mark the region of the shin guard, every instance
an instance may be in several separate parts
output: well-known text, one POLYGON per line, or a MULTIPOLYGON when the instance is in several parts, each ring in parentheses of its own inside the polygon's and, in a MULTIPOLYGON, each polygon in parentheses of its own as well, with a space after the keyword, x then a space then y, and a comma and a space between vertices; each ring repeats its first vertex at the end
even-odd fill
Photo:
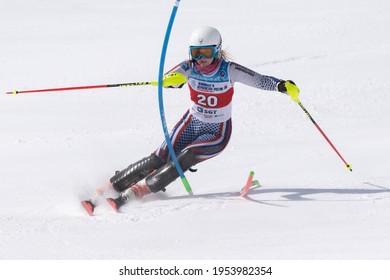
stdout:
MULTIPOLYGON (((159 169, 154 173, 146 177, 146 183, 150 190, 154 193, 165 189, 165 187, 177 179, 179 175, 173 162, 169 162, 164 166, 159 169)), ((184 172, 197 163, 195 155, 190 149, 182 151, 177 158, 181 167, 184 172)))
POLYGON ((110 180, 114 189, 119 192, 121 192, 125 190, 138 182, 143 179, 147 176, 153 171, 161 167, 163 163, 161 159, 154 154, 153 154, 140 160, 130 165, 125 169, 119 172, 113 176, 110 180))

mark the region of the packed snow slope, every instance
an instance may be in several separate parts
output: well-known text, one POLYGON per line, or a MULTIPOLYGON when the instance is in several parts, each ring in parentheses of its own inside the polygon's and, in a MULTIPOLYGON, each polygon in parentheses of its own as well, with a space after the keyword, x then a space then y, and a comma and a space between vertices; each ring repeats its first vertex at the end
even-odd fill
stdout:
MULTIPOLYGON (((178 179, 163 193, 157 193, 125 207, 116 215, 104 202, 97 208, 95 217, 89 217, 81 207, 80 201, 92 195, 96 188, 106 186, 113 173, 154 151, 164 139, 158 108, 157 87, 148 86, 12 95, 2 94, 7 91, 59 87, 157 80, 162 42, 174 1, 76 0, 1 0, 0 5, 0 134, 0 259, 389 259, 390 255, 390 68, 390 2, 386 0, 261 1, 255 0, 230 1, 182 0, 173 28, 165 65, 167 70, 188 57, 188 39, 193 29, 205 24, 217 27, 223 35, 223 46, 231 55, 233 60, 263 74, 295 81, 301 90, 300 100, 354 170, 349 171, 296 103, 281 93, 260 91, 237 83, 235 90, 233 113, 233 133, 230 144, 220 156, 197 166, 198 172, 186 175, 196 195, 189 197, 178 179), (243 199, 238 194, 252 169, 262 185, 243 199)), ((189 107, 189 92, 185 86, 182 90, 164 90, 164 101, 168 128, 172 127, 189 107)))

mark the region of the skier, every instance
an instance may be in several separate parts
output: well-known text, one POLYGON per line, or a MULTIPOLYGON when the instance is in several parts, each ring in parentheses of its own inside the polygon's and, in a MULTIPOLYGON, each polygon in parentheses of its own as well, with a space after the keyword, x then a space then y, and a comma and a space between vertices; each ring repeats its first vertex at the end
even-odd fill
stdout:
MULTIPOLYGON (((226 53, 222 48, 222 39, 220 33, 216 28, 209 26, 203 26, 194 30, 190 37, 189 58, 172 69, 167 73, 180 73, 186 77, 190 92, 191 106, 169 134, 174 150, 183 172, 189 170, 195 165, 218 155, 225 149, 229 141, 232 130, 231 114, 234 85, 237 82, 263 90, 276 91, 290 95, 293 100, 298 101, 299 90, 294 82, 260 74, 236 63, 228 60, 226 53)), ((141 198, 145 195, 165 190, 168 185, 179 177, 178 173, 170 157, 165 140, 160 147, 150 155, 132 164, 112 177, 110 181, 114 189, 120 193, 120 197, 107 199, 114 209, 118 209, 128 201, 141 198)), ((181 88, 183 84, 174 87, 181 88)))

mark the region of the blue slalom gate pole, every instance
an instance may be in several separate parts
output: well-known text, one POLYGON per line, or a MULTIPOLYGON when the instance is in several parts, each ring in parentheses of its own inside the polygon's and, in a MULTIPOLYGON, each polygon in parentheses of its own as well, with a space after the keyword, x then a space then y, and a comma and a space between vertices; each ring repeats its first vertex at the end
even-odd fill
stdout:
POLYGON ((179 163, 174 151, 171 141, 169 133, 167 128, 163 100, 163 79, 165 59, 170 35, 173 25, 178 8, 181 0, 176 0, 172 10, 168 25, 163 43, 160 61, 158 79, 158 96, 160 115, 163 130, 168 149, 173 162, 185 188, 189 194, 189 195, 193 195, 191 187, 179 163))

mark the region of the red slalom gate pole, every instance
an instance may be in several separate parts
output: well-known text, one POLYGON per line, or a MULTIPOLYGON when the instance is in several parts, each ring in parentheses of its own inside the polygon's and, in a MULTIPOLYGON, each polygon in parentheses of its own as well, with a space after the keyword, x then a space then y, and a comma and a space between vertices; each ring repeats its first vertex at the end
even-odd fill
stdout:
POLYGON ((339 157, 344 163, 346 167, 349 171, 352 171, 352 169, 351 165, 346 162, 346 161, 330 140, 319 126, 313 118, 308 111, 298 99, 298 104, 301 108, 306 114, 325 139, 333 149, 339 157))
POLYGON ((240 192, 241 197, 242 196, 245 196, 249 190, 250 186, 251 188, 253 178, 254 176, 254 172, 252 171, 250 171, 250 173, 248 177, 247 181, 244 187, 240 192))

